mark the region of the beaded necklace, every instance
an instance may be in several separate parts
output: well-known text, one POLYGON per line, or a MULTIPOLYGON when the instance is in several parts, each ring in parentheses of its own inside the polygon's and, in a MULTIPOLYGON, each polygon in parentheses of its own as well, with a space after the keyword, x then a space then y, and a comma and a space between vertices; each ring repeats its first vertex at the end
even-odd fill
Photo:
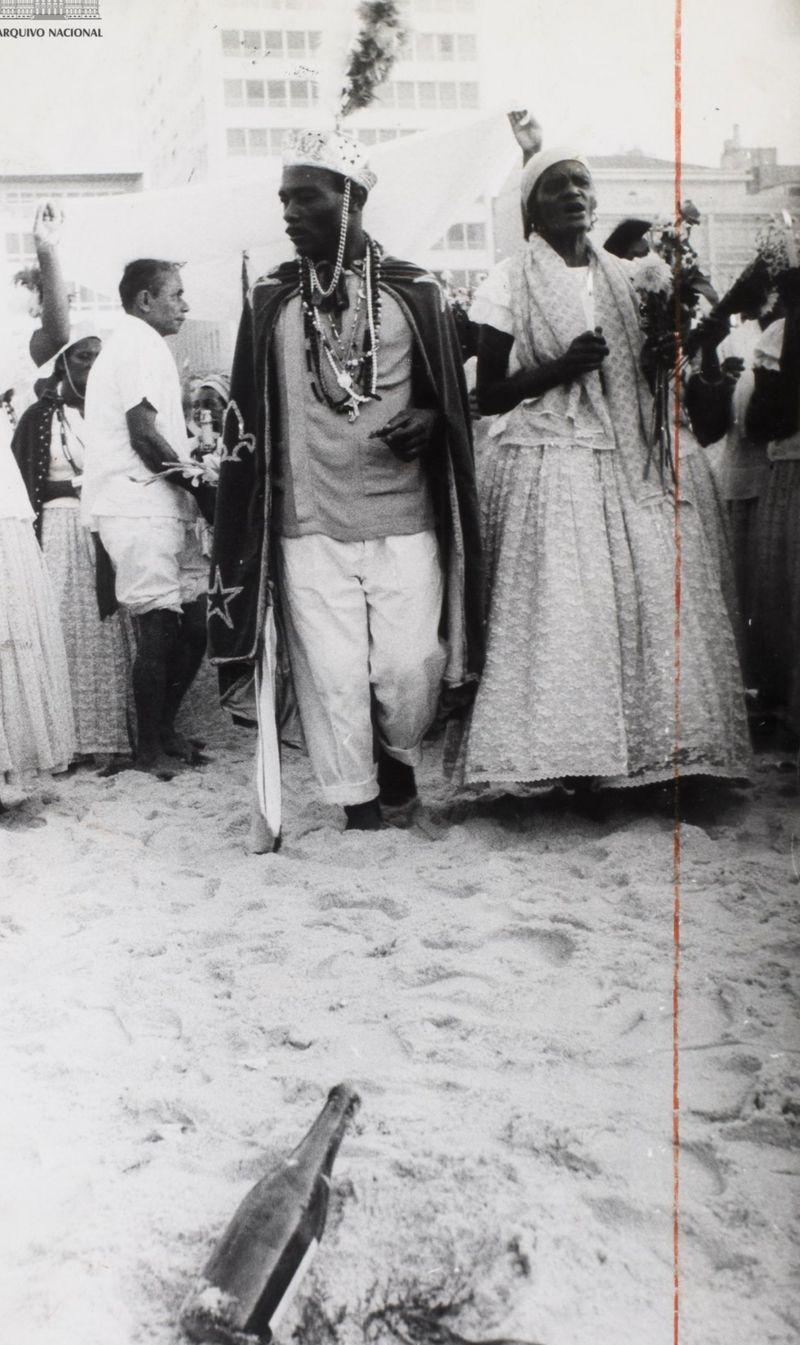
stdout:
POLYGON ((318 296, 330 297, 341 274, 344 252, 341 242, 332 282, 324 291, 320 286, 313 262, 306 258, 299 258, 301 295, 307 368, 315 398, 339 414, 346 414, 351 424, 358 417, 360 406, 370 400, 381 400, 377 390, 379 337, 381 316, 380 281, 381 248, 367 235, 363 282, 359 287, 347 347, 331 319, 329 335, 318 309, 318 296), (363 305, 366 309, 361 349, 357 352, 359 321, 363 305), (326 370, 330 371, 341 396, 331 392, 326 382, 326 370))

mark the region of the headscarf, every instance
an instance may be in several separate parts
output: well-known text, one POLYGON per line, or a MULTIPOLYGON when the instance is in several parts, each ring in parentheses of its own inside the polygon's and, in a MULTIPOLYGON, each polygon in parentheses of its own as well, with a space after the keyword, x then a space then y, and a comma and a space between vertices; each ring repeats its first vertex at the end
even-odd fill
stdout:
POLYGON ((204 388, 216 393, 222 400, 227 405, 230 398, 230 378, 224 373, 217 372, 208 374, 202 378, 197 386, 197 392, 204 388))
POLYGON ((39 369, 39 381, 52 379, 57 362, 61 356, 68 352, 73 346, 86 339, 93 338, 102 341, 102 336, 97 325, 90 320, 84 320, 71 324, 68 339, 51 358, 39 369))
POLYGON ((522 170, 521 179, 521 196, 523 207, 526 207, 535 186, 543 174, 551 167, 559 163, 567 161, 576 161, 580 163, 588 170, 590 165, 584 155, 572 148, 563 146, 558 146, 548 149, 542 149, 531 158, 522 170))
POLYGON ((283 162, 285 167, 308 167, 329 170, 349 179, 369 192, 377 183, 377 175, 370 169, 363 146, 352 137, 339 131, 305 130, 292 137, 283 153, 283 162))

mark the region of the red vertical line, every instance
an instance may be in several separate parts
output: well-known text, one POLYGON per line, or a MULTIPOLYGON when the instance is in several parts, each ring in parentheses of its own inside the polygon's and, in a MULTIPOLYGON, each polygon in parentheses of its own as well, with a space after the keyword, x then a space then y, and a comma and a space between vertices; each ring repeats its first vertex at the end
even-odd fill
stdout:
MULTIPOLYGON (((672 1121, 673 1233, 673 1345, 679 1345, 680 1332, 680 1019, 681 852, 680 796, 681 680, 681 566, 682 560, 680 510, 680 477, 681 343, 678 339, 675 358, 674 387, 674 454, 675 476, 674 537, 675 552, 674 569, 674 711, 675 725, 674 790, 675 811, 673 835, 673 972, 672 995, 672 1121)), ((675 0, 674 23, 674 157, 675 161, 674 200, 676 227, 680 227, 682 190, 682 0, 675 0)), ((675 315, 676 331, 681 332, 680 280, 682 259, 678 256, 675 315)))

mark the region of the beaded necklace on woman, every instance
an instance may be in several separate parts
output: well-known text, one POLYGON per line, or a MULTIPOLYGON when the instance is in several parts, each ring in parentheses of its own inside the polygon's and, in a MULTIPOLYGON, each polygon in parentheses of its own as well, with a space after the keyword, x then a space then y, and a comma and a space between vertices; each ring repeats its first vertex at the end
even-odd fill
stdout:
POLYGON ((321 311, 319 302, 333 295, 343 274, 351 190, 350 179, 345 180, 337 254, 329 284, 322 286, 313 260, 302 256, 299 261, 306 358, 306 363, 314 397, 339 414, 346 414, 351 424, 358 417, 360 406, 371 400, 381 400, 377 390, 381 316, 380 281, 381 248, 365 234, 366 250, 349 332, 345 340, 344 322, 339 330, 334 319, 321 311))

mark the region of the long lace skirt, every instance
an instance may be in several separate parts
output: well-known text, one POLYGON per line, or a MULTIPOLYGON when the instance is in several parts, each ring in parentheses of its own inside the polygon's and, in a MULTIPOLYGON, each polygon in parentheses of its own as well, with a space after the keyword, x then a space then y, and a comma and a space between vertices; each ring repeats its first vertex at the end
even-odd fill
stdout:
POLYGON ((22 778, 38 771, 65 770, 75 753, 75 738, 66 655, 55 600, 39 546, 30 521, 0 518, 0 744, 0 771, 22 778))
POLYGON ((497 442, 484 463, 481 484, 482 518, 488 570, 487 653, 485 669, 458 757, 457 773, 465 783, 539 782, 571 776, 594 776, 618 785, 670 778, 675 770, 736 777, 747 775, 750 761, 748 730, 734 637, 721 591, 716 540, 705 535, 697 508, 680 507, 681 575, 680 621, 676 619, 675 513, 667 498, 648 505, 634 505, 613 454, 570 445, 535 449, 497 442))
POLYGON ((42 551, 56 597, 67 655, 77 740, 77 751, 81 754, 129 753, 130 749, 129 733, 132 644, 129 619, 120 612, 101 621, 96 599, 94 542, 90 531, 81 524, 79 510, 75 508, 45 507, 42 522, 42 551))
POLYGON ((757 660, 757 681, 766 706, 784 712, 795 731, 800 732, 800 461, 781 461, 772 464, 766 489, 759 502, 756 521, 753 617, 754 653, 757 660))

